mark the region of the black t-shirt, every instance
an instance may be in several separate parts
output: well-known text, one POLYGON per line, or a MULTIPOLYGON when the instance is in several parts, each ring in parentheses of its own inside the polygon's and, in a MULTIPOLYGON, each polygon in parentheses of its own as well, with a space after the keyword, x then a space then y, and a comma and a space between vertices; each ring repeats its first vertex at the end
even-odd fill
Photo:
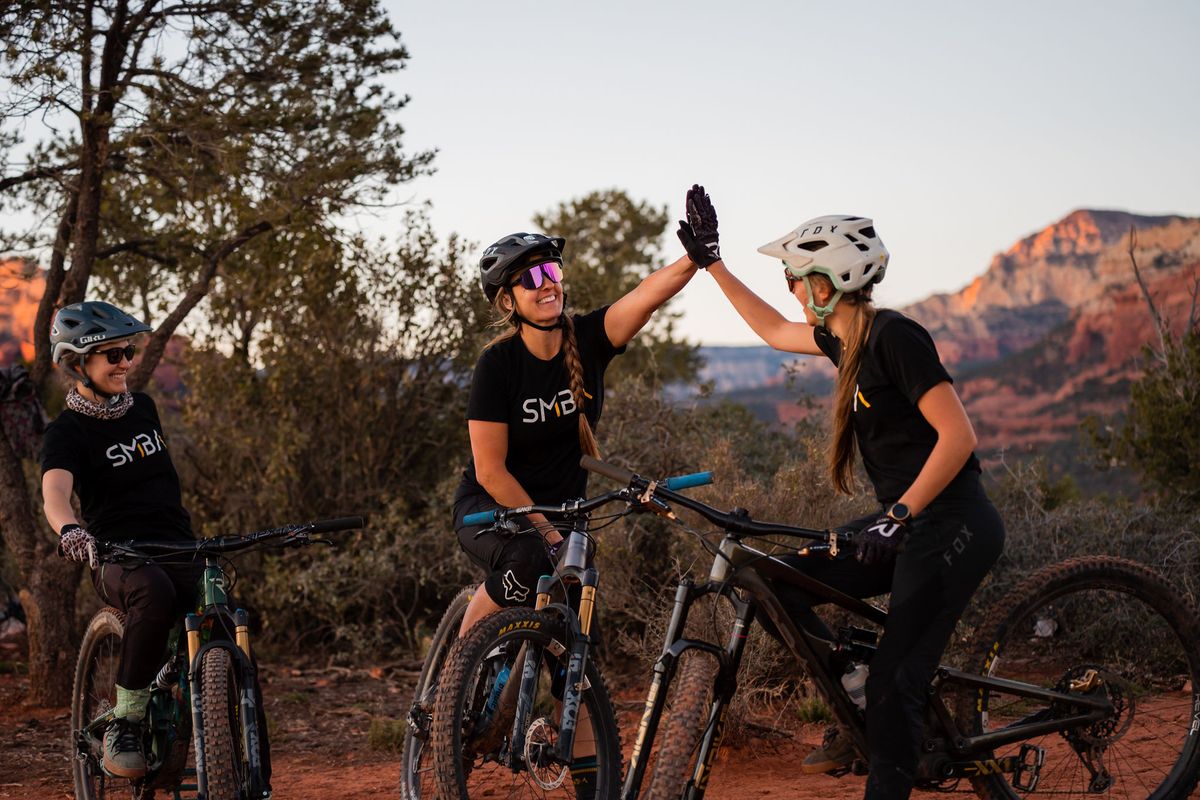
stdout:
MULTIPOLYGON (((937 441, 937 433, 920 412, 917 403, 925 392, 942 382, 953 382, 941 362, 932 338, 921 325, 895 311, 882 309, 876 315, 861 364, 853 407, 854 431, 864 465, 879 501, 886 504, 897 501, 917 477, 937 441)), ((816 327, 814 331, 817 346, 837 365, 840 359, 841 341, 824 327, 816 327)), ((940 496, 952 496, 961 480, 965 481, 970 473, 980 473, 980 465, 973 452, 960 472, 940 496)))
MULTIPOLYGON (((577 406, 573 398, 563 350, 547 362, 530 353, 518 334, 483 351, 475 367, 466 418, 508 424, 506 467, 536 504, 554 504, 585 495, 588 474, 578 465, 582 454, 578 433, 577 406)), ((612 346, 605 331, 604 321, 608 305, 587 314, 572 316, 583 372, 586 417, 595 431, 604 401, 604 374, 611 360, 626 349, 612 346)), ((487 492, 476 480, 473 458, 467 465, 457 497, 487 492)))
POLYGON ((192 540, 190 516, 182 504, 180 481, 168 452, 156 406, 149 396, 135 392, 132 407, 118 420, 101 420, 66 409, 48 426, 44 436, 41 463, 43 473, 51 469, 65 469, 73 475, 74 491, 79 495, 84 526, 98 539, 112 541, 133 539, 148 540, 192 540))

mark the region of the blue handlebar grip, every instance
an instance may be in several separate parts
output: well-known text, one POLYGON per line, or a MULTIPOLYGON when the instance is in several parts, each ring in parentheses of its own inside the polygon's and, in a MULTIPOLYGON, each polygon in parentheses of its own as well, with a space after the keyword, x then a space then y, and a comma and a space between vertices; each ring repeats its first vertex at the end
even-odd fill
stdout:
POLYGON ((466 515, 463 520, 463 524, 468 526, 485 525, 489 525, 496 521, 496 513, 494 509, 490 511, 480 512, 466 515))
POLYGON ((712 472, 701 472, 671 477, 661 483, 669 490, 678 490, 707 485, 713 483, 713 477, 712 472))

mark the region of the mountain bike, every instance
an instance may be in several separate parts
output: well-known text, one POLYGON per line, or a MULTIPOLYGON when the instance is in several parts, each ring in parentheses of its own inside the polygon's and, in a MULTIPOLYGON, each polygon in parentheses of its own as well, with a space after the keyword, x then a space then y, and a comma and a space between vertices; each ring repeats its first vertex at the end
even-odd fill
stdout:
MULTIPOLYGON (((965 778, 980 797, 1000 799, 1048 795, 1073 797, 1186 798, 1200 776, 1200 619, 1195 608, 1158 574, 1143 565, 1109 556, 1072 559, 1034 572, 986 612, 967 651, 966 670, 940 665, 928 689, 917 786, 948 791, 965 778)), ((714 557, 706 583, 679 582, 661 656, 657 660, 621 795, 626 800, 639 797, 659 728, 666 716, 646 798, 703 798, 734 695, 748 630, 761 611, 786 647, 803 665, 839 723, 848 731, 858 756, 851 769, 865 774, 867 746, 864 717, 842 686, 841 676, 847 662, 869 665, 887 612, 815 580, 778 557, 786 552, 808 558, 830 558, 853 545, 853 534, 754 521, 744 509, 720 510, 628 471, 584 457, 583 465, 665 505, 687 508, 720 529, 719 542, 693 530, 714 557), (861 624, 839 626, 832 640, 809 633, 790 615, 779 591, 785 585, 799 588, 849 612, 861 624), (724 645, 684 636, 690 609, 705 597, 728 605, 733 623, 724 645), (780 538, 801 540, 803 549, 779 547, 780 538)))
POLYGON ((196 613, 188 613, 169 637, 166 659, 152 685, 142 742, 148 768, 146 776, 135 780, 113 778, 101 768, 103 734, 113 715, 117 669, 125 619, 119 610, 105 607, 92 618, 83 637, 74 677, 71 717, 75 797, 83 800, 123 796, 146 800, 160 790, 176 798, 193 791, 199 800, 245 800, 270 797, 262 770, 261 733, 257 719, 263 701, 256 690, 256 666, 251 656, 248 612, 230 607, 229 592, 237 578, 227 557, 257 549, 289 548, 333 542, 313 536, 363 527, 363 517, 350 517, 282 527, 239 536, 226 536, 189 542, 148 542, 98 543, 99 561, 126 567, 155 563, 203 561, 204 569, 198 588, 196 613), (195 770, 186 769, 190 744, 194 752, 195 770))
MULTIPOLYGON (((615 797, 620 784, 621 756, 616 720, 607 686, 591 652, 596 642, 596 609, 599 572, 595 566, 593 532, 628 512, 654 503, 653 498, 622 489, 589 499, 484 512, 466 517, 467 525, 491 525, 514 535, 528 513, 542 513, 566 534, 554 574, 539 579, 534 608, 509 608, 486 617, 460 639, 457 634, 472 589, 463 589, 437 627, 419 679, 404 750, 401 784, 405 800, 423 797, 463 798, 499 792, 503 797, 574 797, 572 763, 580 773, 593 767, 580 763, 595 758, 595 797, 615 797), (627 510, 603 517, 593 513, 611 503, 623 503, 627 510)), ((707 473, 670 478, 663 483, 679 490, 708 482, 707 473)))

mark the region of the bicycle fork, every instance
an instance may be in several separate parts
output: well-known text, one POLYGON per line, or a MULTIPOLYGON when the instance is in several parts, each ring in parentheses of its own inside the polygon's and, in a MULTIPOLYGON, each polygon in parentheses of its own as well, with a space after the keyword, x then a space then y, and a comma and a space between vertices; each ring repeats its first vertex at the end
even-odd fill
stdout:
POLYGON ((684 798, 703 798, 712 764, 718 754, 724 730, 724 717, 736 689, 736 676, 754 614, 754 607, 732 594, 729 598, 735 609, 735 621, 727 646, 722 649, 710 643, 682 638, 691 604, 698 596, 720 591, 710 583, 697 589, 689 579, 678 583, 672 614, 666 632, 663 650, 653 669, 653 676, 631 757, 626 780, 622 793, 623 800, 635 800, 640 790, 647 764, 643 756, 648 747, 652 747, 665 704, 670 684, 674 677, 679 659, 686 650, 693 649, 711 654, 721 665, 714 686, 714 695, 707 725, 698 753, 695 770, 684 791, 684 798))
MULTIPOLYGON (((570 647, 563 683, 560 721, 552 756, 553 760, 565 764, 572 763, 576 729, 578 722, 582 692, 589 687, 585 674, 598 578, 596 570, 590 568, 582 571, 579 577, 582 585, 578 631, 568 631, 570 647)), ((567 647, 553 641, 546 648, 527 642, 523 644, 514 662, 514 674, 519 667, 520 675, 516 706, 510 738, 509 766, 515 768, 525 756, 527 734, 531 721, 540 668, 547 648, 555 662, 568 652, 567 647)), ((535 610, 543 610, 549 603, 550 591, 557 579, 544 575, 539 581, 535 610)))

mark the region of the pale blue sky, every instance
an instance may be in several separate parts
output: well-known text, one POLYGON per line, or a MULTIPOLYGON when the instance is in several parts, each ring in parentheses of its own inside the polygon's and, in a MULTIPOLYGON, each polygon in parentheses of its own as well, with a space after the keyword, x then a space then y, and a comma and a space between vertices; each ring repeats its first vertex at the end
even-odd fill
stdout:
MULTIPOLYGON (((402 117, 409 148, 438 147, 437 174, 401 188, 398 199, 431 200, 439 233, 457 231, 482 247, 505 233, 530 227, 532 213, 593 189, 618 186, 679 216, 685 188, 695 181, 706 184, 720 213, 723 252, 732 269, 792 315, 798 311, 782 293, 777 265, 754 250, 810 217, 831 212, 872 216, 894 259, 877 298, 892 306, 962 286, 986 268, 993 253, 1080 206, 1200 215, 1200 2, 768 2, 475 2, 392 0, 387 6, 413 57, 392 87, 413 97, 402 117)), ((681 296, 685 334, 704 343, 749 343, 755 338, 702 274, 681 296)), ((665 242, 668 256, 679 251, 673 238, 665 242)))

